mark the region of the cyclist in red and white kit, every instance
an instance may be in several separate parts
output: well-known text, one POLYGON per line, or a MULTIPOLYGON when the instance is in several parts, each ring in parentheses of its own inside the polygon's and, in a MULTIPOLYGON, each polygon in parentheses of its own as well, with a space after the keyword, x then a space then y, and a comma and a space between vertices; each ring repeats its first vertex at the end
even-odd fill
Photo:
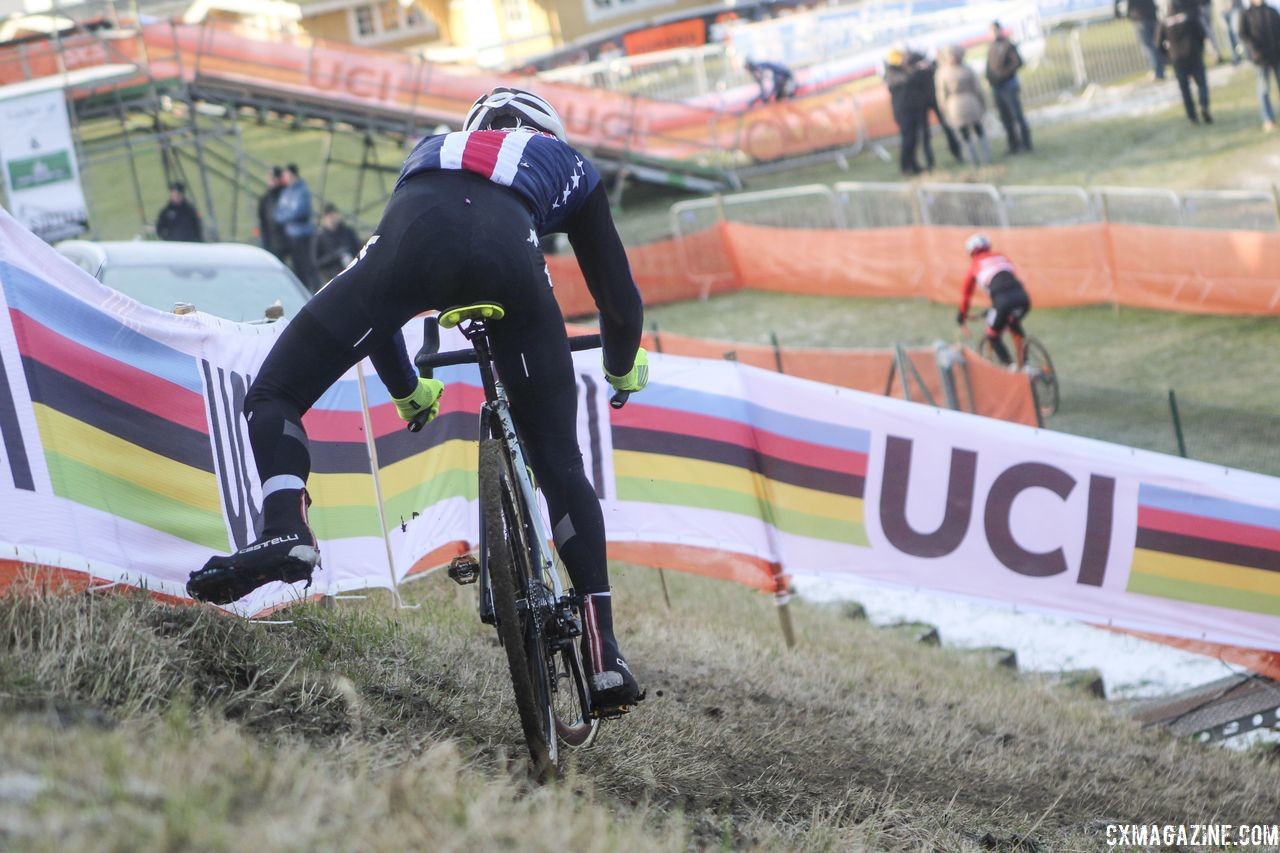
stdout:
POLYGON ((965 247, 972 260, 965 279, 960 307, 956 317, 958 324, 962 326, 966 323, 971 300, 976 286, 980 286, 989 296, 992 306, 986 314, 986 334, 991 343, 992 350, 1003 365, 1011 365, 1013 360, 1002 339, 1003 329, 1009 328, 1021 353, 1024 334, 1021 321, 1030 311, 1030 300, 1025 288, 1016 275, 1012 262, 1004 255, 993 251, 988 237, 983 234, 973 234, 966 240, 965 247))

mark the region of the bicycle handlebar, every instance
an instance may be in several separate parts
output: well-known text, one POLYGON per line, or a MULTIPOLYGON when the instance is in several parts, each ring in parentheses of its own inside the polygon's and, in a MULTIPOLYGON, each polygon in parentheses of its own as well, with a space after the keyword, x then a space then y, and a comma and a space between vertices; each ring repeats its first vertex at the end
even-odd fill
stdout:
MULTIPOLYGON (((436 352, 439 345, 438 326, 435 316, 426 318, 424 334, 424 345, 414 359, 414 364, 423 378, 431 378, 435 368, 477 363, 478 357, 475 348, 442 352, 436 352)), ((601 334, 574 336, 568 338, 570 351, 580 351, 600 348, 602 344, 601 334)), ((610 398, 610 405, 615 409, 620 409, 628 400, 630 392, 617 390, 610 398)), ((412 423, 409 428, 414 431, 412 423)))

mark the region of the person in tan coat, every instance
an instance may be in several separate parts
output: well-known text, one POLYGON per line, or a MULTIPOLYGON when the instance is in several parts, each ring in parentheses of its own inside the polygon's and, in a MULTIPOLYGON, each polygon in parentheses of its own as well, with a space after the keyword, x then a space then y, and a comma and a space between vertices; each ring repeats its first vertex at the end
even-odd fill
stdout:
POLYGON ((937 100, 947 123, 958 131, 967 149, 974 168, 991 163, 990 149, 983 125, 986 108, 985 98, 975 72, 963 62, 964 49, 958 45, 942 49, 939 54, 940 65, 935 80, 937 100))

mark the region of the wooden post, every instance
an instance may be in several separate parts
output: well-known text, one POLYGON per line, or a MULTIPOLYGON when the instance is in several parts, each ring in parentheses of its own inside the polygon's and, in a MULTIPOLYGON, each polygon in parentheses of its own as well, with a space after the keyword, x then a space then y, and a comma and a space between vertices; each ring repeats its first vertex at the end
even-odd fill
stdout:
POLYGON ((788 649, 795 647, 796 642, 793 623, 789 607, 790 593, 784 581, 780 581, 780 589, 774 594, 781 628, 788 649))

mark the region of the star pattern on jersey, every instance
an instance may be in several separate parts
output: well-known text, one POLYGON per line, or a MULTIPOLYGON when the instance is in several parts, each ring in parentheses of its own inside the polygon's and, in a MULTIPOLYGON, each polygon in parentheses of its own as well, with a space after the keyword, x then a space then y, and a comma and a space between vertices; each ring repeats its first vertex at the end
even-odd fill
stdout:
POLYGON ((575 166, 572 174, 566 183, 559 200, 553 201, 552 210, 557 209, 567 202, 570 195, 579 185, 586 172, 583 169, 584 163, 581 158, 575 156, 575 166))

